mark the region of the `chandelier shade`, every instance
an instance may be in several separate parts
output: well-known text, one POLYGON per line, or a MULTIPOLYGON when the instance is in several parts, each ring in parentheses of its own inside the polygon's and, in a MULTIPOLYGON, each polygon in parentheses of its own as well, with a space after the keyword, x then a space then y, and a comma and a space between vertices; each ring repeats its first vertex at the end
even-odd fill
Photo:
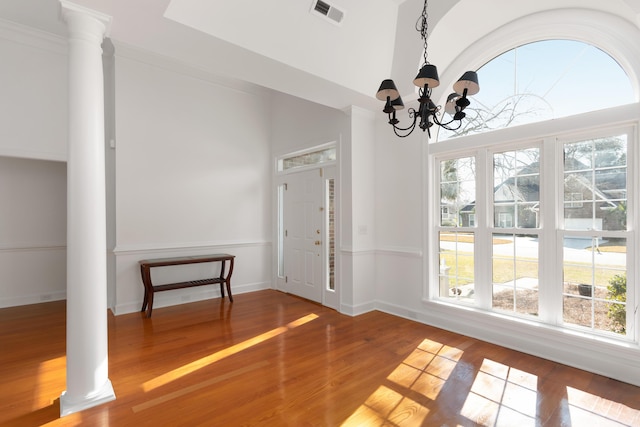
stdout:
POLYGON ((448 96, 444 109, 434 103, 431 98, 433 88, 440 86, 437 67, 427 61, 427 34, 428 27, 427 0, 424 0, 424 7, 421 15, 416 23, 416 29, 420 34, 423 41, 423 51, 424 61, 413 82, 418 89, 418 95, 419 109, 409 108, 408 113, 412 123, 406 128, 398 127, 399 121, 396 117, 396 111, 404 109, 404 104, 393 80, 389 79, 383 80, 376 95, 377 99, 385 102, 383 112, 387 114, 389 119, 388 123, 392 126, 396 135, 400 137, 405 137, 411 134, 417 126, 428 133, 431 138, 430 128, 435 124, 448 130, 455 130, 459 129, 466 114, 463 110, 471 104, 468 97, 477 94, 480 90, 477 73, 473 71, 466 71, 453 86, 454 93, 448 96), (445 118, 445 114, 451 117, 450 119, 445 118))
POLYGON ((463 95, 465 88, 467 91, 466 96, 472 96, 478 93, 480 89, 479 86, 477 73, 473 71, 466 71, 462 76, 453 86, 454 91, 459 94, 463 95))
POLYGON ((405 108, 403 101, 401 97, 399 97, 394 100, 391 101, 391 105, 396 111, 401 110, 405 108))
POLYGON ((394 100, 401 96, 397 89, 394 82, 390 79, 385 79, 387 80, 383 80, 378 91, 376 95, 377 99, 383 101, 387 101, 387 99, 394 100))
POLYGON ((456 101, 461 97, 458 93, 452 93, 447 97, 447 101, 445 105, 445 113, 452 115, 455 114, 456 101))
POLYGON ((420 70, 418 74, 415 78, 413 82, 416 87, 420 88, 424 88, 426 84, 430 88, 434 88, 440 85, 437 69, 436 65, 429 64, 425 64, 420 70))

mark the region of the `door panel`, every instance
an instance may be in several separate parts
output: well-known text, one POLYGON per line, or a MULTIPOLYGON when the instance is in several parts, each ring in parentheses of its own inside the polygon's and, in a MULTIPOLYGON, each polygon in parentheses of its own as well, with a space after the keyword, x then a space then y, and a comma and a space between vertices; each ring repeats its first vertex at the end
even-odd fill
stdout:
POLYGON ((287 282, 286 286, 287 292, 318 302, 322 303, 323 277, 322 271, 323 223, 323 197, 322 178, 318 169, 292 174, 287 186, 284 196, 284 202, 285 256, 284 265, 287 282))

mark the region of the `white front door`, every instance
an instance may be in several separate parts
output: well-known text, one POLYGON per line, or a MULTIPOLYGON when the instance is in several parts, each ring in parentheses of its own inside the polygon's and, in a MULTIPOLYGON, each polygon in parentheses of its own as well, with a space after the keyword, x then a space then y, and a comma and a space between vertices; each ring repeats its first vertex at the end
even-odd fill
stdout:
POLYGON ((286 280, 285 291, 316 302, 322 303, 323 285, 324 226, 323 221, 324 216, 323 181, 320 168, 308 171, 292 174, 288 180, 284 194, 284 268, 286 280))

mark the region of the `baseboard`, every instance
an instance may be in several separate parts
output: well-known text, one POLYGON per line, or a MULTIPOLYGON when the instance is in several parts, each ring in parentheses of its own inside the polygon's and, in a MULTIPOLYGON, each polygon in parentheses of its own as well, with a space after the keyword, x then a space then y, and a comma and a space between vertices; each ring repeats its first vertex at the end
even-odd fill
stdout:
POLYGON ((66 300, 66 290, 62 291, 55 291, 38 294, 22 296, 4 298, 0 298, 0 308, 14 307, 17 306, 27 305, 43 303, 55 301, 66 300))
POLYGON ((354 316, 354 317, 369 312, 376 310, 376 305, 375 301, 370 301, 370 302, 358 304, 356 305, 340 304, 340 313, 347 315, 354 316))

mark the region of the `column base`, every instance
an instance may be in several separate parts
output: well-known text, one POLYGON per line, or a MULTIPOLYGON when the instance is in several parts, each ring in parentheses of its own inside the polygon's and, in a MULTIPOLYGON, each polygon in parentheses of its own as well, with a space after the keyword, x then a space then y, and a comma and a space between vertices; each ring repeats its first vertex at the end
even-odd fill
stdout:
POLYGON ((116 399, 115 393, 110 380, 107 380, 101 390, 79 401, 74 401, 67 396, 65 391, 62 392, 60 399, 60 417, 62 417, 91 408, 116 399))

